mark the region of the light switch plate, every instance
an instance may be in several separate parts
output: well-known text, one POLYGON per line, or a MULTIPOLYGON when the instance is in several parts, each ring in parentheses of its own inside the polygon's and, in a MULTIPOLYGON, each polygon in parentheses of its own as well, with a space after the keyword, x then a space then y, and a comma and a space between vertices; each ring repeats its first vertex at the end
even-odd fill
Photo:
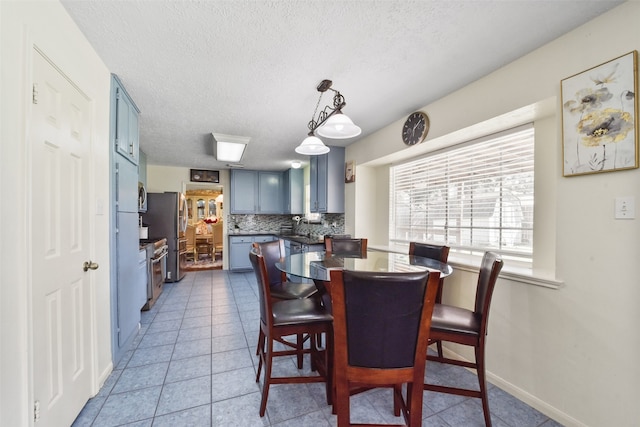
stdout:
POLYGON ((635 198, 632 196, 628 196, 626 197, 617 197, 615 200, 615 219, 635 219, 635 198))
POLYGON ((97 198, 96 201, 96 215, 103 215, 104 213, 104 204, 102 199, 101 198, 97 198))

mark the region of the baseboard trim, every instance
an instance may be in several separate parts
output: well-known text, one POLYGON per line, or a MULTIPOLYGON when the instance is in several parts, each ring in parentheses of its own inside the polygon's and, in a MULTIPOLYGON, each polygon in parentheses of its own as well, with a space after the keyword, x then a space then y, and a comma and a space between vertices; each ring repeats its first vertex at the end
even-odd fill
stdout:
MULTIPOLYGON (((501 389, 517 398, 552 419, 566 427, 588 427, 588 426, 544 401, 531 394, 498 376, 489 371, 486 371, 487 381, 493 385, 501 389)), ((471 361, 447 348, 442 348, 445 356, 453 359, 470 362, 471 361)), ((467 369, 474 373, 476 372, 472 369, 467 369)))
POLYGON ((98 379, 98 387, 93 396, 91 397, 95 397, 99 392, 112 372, 113 370, 113 363, 111 360, 99 376, 98 379))

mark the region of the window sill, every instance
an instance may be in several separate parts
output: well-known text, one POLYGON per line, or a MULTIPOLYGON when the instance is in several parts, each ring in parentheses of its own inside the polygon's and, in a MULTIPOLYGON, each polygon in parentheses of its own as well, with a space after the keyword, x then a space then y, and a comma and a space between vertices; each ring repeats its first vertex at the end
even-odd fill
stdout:
MULTIPOLYGON (((500 273, 499 277, 505 279, 521 283, 543 287, 551 289, 559 289, 564 286, 564 282, 555 278, 537 272, 530 268, 514 265, 510 265, 506 261, 504 266, 500 273)), ((473 272, 478 272, 480 259, 476 259, 470 257, 461 256, 450 254, 448 262, 454 269, 473 272)))
MULTIPOLYGON (((521 283, 543 287, 551 289, 559 289, 564 286, 564 281, 546 275, 527 267, 510 264, 507 261, 500 274, 501 278, 521 283)), ((479 269, 480 262, 480 258, 458 254, 449 254, 448 264, 455 269, 477 273, 479 269)), ((371 245, 369 249, 386 251, 402 253, 406 253, 407 248, 400 248, 392 246, 385 246, 371 245)))

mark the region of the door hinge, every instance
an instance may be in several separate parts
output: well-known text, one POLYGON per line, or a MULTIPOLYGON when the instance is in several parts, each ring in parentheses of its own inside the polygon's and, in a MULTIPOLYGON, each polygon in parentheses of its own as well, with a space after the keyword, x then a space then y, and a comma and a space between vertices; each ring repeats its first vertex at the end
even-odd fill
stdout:
POLYGON ((32 87, 32 103, 34 104, 38 104, 38 92, 37 83, 34 83, 32 87))
POLYGON ((38 422, 40 419, 40 403, 37 399, 34 403, 34 422, 38 422))

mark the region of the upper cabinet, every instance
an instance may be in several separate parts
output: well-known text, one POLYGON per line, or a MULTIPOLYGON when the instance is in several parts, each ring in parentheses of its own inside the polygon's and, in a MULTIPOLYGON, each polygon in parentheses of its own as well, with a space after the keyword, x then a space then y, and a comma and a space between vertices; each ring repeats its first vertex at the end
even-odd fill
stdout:
POLYGON ((146 172, 147 166, 146 157, 145 153, 139 150, 138 178, 138 212, 143 213, 147 211, 147 193, 146 172))
POLYGON ((147 185, 147 162, 145 153, 140 150, 139 151, 139 156, 138 173, 139 177, 138 179, 145 187, 146 189, 147 185))
POLYGON ((115 119, 115 139, 114 143, 116 152, 124 157, 137 166, 139 159, 139 125, 138 121, 139 115, 139 110, 124 88, 117 76, 112 75, 112 105, 116 108, 113 112, 115 119))
POLYGON ((345 151, 344 147, 330 147, 329 153, 322 155, 310 157, 310 211, 313 213, 344 213, 344 200, 345 190, 344 177, 345 151))
POLYGON ((282 172, 268 172, 260 171, 258 174, 258 183, 259 187, 258 198, 258 206, 257 213, 264 213, 277 214, 282 213, 283 206, 282 187, 282 172))
POLYGON ((231 214, 279 214, 283 213, 282 172, 239 170, 231 170, 231 214))
POLYGON ((304 174, 302 169, 289 169, 283 173, 283 198, 284 202, 283 209, 285 214, 304 215, 304 174))
POLYGON ((257 195, 258 191, 257 182, 257 171, 239 170, 231 170, 230 178, 231 188, 231 205, 230 214, 246 214, 255 213, 257 206, 257 195))

